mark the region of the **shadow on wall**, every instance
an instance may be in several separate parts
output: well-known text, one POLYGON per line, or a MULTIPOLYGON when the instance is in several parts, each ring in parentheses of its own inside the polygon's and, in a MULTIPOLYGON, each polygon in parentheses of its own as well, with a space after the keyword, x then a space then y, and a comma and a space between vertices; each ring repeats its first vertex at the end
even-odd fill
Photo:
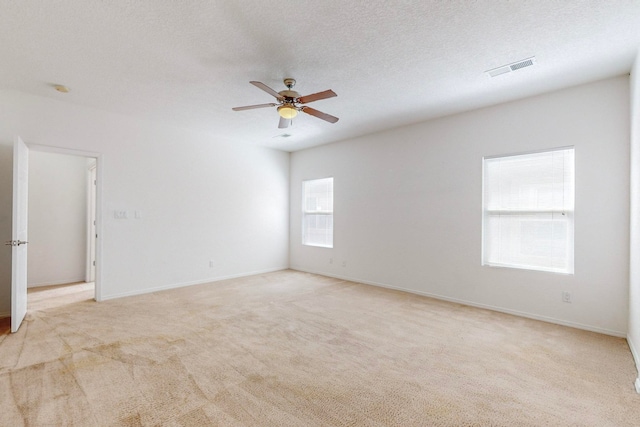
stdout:
POLYGON ((12 175, 13 153, 13 146, 11 143, 1 142, 0 145, 0 245, 0 317, 10 316, 11 304, 11 246, 4 246, 4 242, 11 239, 12 217, 12 175))

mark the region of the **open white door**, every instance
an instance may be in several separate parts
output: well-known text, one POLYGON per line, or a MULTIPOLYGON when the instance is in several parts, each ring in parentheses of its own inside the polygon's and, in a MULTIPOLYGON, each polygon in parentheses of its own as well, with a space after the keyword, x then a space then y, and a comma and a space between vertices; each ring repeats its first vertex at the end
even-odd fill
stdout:
POLYGON ((27 234, 28 212, 28 164, 29 150, 20 137, 16 137, 14 144, 13 173, 13 200, 12 223, 12 239, 10 243, 12 247, 12 294, 11 317, 11 332, 16 332, 20 326, 26 314, 27 308, 27 234))

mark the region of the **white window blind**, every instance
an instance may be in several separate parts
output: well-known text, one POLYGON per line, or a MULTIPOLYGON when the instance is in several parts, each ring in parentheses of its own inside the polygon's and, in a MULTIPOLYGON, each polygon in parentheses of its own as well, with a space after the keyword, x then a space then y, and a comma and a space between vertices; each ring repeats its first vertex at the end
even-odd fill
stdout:
POLYGON ((304 245, 333 248, 333 177, 313 180, 303 181, 303 220, 302 233, 304 245))
POLYGON ((574 148, 562 148, 557 150, 503 157, 484 158, 483 165, 483 264, 573 274, 574 268, 574 148))

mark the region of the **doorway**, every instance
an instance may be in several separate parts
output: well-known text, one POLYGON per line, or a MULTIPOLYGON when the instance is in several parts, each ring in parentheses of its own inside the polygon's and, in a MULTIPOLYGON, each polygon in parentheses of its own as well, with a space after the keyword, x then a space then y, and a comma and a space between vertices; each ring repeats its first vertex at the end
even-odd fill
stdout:
POLYGON ((39 150, 31 145, 29 159, 29 195, 28 224, 29 234, 27 275, 28 303, 29 309, 49 308, 69 300, 68 295, 75 293, 90 298, 96 299, 95 283, 96 279, 97 207, 97 158, 76 153, 64 153, 48 150, 39 150), (61 294, 68 296, 60 299, 61 294))
MULTIPOLYGON (((101 282, 101 255, 102 251, 101 224, 101 180, 101 172, 102 158, 100 154, 40 145, 26 145, 19 135, 14 138, 13 155, 13 170, 12 225, 11 240, 5 243, 11 247, 12 270, 11 277, 11 333, 17 332, 27 313, 27 278, 28 274, 27 249, 29 208, 28 204, 29 182, 29 159, 31 151, 64 154, 95 159, 97 184, 94 180, 95 190, 95 226, 96 230, 95 253, 95 279, 93 293, 95 301, 102 301, 101 282)), ((57 249, 55 241, 48 254, 54 254, 57 249)), ((66 218, 64 209, 61 218, 66 218)), ((65 241, 64 235, 59 241, 65 241)))

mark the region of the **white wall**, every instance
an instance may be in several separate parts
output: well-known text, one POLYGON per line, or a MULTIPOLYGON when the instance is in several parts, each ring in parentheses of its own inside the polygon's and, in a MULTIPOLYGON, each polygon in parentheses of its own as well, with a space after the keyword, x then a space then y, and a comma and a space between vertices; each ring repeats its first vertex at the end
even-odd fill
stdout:
POLYGON ((28 286, 31 287, 84 281, 86 276, 87 204, 87 179, 88 170, 87 159, 83 157, 57 154, 31 150, 29 160, 29 207, 28 230, 29 239, 28 250, 28 286))
POLYGON ((623 76, 540 96, 293 153, 291 159, 290 266, 295 269, 326 274, 496 309, 616 335, 625 336, 627 329, 629 249, 629 77, 623 76), (574 144, 576 157, 575 274, 568 275, 481 266, 482 156, 523 152, 574 144), (301 180, 334 176, 334 249, 301 246, 301 180), (561 291, 571 291, 573 303, 561 302, 561 291))
MULTIPOLYGON (((629 327, 627 339, 637 365, 640 370, 640 49, 631 73, 631 89, 630 93, 631 103, 631 161, 631 211, 630 274, 629 315, 629 327)), ((640 393, 640 376, 636 384, 636 388, 640 393)))
MULTIPOLYGON (((250 140, 243 144, 232 144, 207 136, 53 100, 10 91, 0 91, 0 165, 11 164, 5 157, 15 134, 21 135, 26 144, 39 144, 102 153, 102 228, 99 238, 102 245, 102 264, 98 265, 98 274, 102 279, 102 297, 108 298, 228 277, 288 268, 288 193, 289 153, 255 147, 250 140), (114 210, 129 211, 129 219, 114 219, 114 210), (143 215, 139 220, 132 217, 136 209, 143 215)), ((10 264, 3 253, 0 277, 1 312, 9 312, 10 264)), ((0 214, 3 219, 0 228, 9 239, 6 215, 0 214)), ((7 199, 5 182, 0 182, 2 200, 7 199)))

